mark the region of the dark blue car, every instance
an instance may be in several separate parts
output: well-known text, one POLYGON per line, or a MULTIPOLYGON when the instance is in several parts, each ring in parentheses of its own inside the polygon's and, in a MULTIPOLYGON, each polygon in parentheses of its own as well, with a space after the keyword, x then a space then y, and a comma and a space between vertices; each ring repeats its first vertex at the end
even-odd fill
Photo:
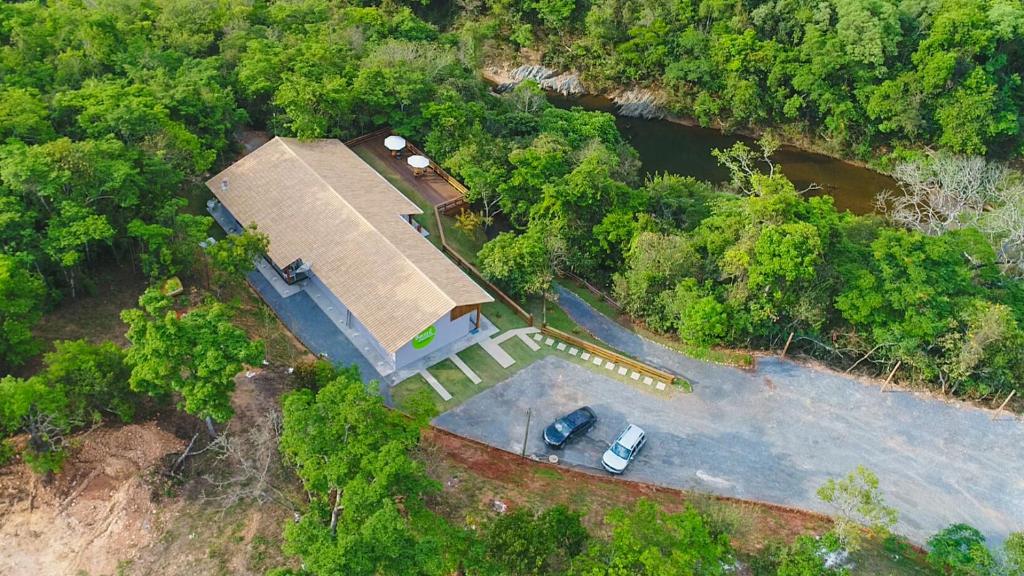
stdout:
POLYGON ((584 434, 596 423, 597 419, 596 415, 590 407, 584 406, 565 416, 558 419, 546 428, 543 435, 544 442, 554 448, 562 448, 572 437, 584 434))

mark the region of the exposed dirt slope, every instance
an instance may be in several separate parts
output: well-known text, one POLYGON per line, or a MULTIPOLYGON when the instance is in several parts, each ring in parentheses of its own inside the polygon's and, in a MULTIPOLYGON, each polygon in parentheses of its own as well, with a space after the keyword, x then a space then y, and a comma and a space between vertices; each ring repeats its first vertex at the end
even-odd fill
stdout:
POLYGON ((66 464, 64 472, 46 484, 20 464, 0 469, 0 538, 4 552, 0 557, 0 574, 13 576, 86 573, 91 574, 114 573, 121 560, 128 558, 159 536, 158 510, 151 497, 152 491, 145 478, 146 472, 158 464, 164 455, 182 449, 182 440, 150 423, 114 428, 101 428, 79 437, 80 446, 66 464))

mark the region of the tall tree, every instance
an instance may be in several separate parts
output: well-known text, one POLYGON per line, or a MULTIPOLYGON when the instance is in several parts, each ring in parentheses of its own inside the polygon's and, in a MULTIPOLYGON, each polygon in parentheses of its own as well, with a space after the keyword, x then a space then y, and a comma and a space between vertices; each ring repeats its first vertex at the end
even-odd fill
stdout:
POLYGON ((418 423, 384 407, 380 397, 368 391, 353 367, 316 392, 304 388, 288 394, 283 401, 283 429, 280 448, 288 461, 293 464, 310 498, 310 505, 297 523, 290 523, 285 530, 285 550, 302 558, 306 568, 318 573, 365 575, 436 575, 452 573, 457 551, 443 549, 435 531, 439 520, 424 508, 423 495, 437 487, 426 475, 421 463, 410 458, 407 452, 418 442, 418 423))
POLYGON ((28 260, 0 253, 0 368, 20 365, 38 350, 38 345, 32 334, 32 329, 41 317, 45 293, 45 286, 39 275, 28 269, 28 260))
POLYGON ((140 308, 122 311, 122 319, 129 327, 126 336, 131 343, 125 359, 131 368, 130 382, 133 390, 155 395, 164 395, 175 392, 181 395, 182 406, 186 412, 207 419, 212 432, 212 420, 223 422, 232 417, 231 395, 235 387, 234 378, 247 365, 258 365, 263 359, 264 349, 262 343, 251 341, 245 332, 231 323, 232 314, 228 307, 216 301, 209 301, 197 307, 180 312, 173 309, 171 300, 156 289, 150 288, 139 299, 140 308))
POLYGON ((732 561, 732 553, 727 536, 711 531, 699 513, 691 507, 674 515, 660 510, 651 501, 639 500, 632 511, 618 509, 610 512, 606 519, 612 530, 611 542, 596 542, 574 563, 570 574, 582 576, 658 576, 668 574, 683 576, 720 576, 727 573, 727 567, 732 561))

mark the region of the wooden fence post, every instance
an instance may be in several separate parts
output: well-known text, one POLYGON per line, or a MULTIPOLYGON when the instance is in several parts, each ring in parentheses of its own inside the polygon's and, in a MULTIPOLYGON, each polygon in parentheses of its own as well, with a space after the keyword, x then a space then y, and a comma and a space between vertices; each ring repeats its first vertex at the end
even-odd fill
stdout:
POLYGON ((901 360, 899 360, 890 373, 886 380, 881 389, 882 391, 886 391, 886 390, 893 378, 895 374, 901 366, 901 360))
POLYGON ((1003 409, 1013 397, 1017 391, 1013 389, 1007 397, 996 411, 992 418, 994 421, 999 415, 1003 409))
POLYGON ((794 336, 794 332, 791 332, 788 338, 781 354, 781 358, 785 358, 786 354, 794 336))

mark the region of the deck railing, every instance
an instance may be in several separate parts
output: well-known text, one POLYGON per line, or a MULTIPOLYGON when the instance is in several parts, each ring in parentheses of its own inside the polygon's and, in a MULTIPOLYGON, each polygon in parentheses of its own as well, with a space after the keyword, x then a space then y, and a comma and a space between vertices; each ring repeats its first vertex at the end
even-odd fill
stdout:
POLYGON ((447 242, 443 224, 440 215, 439 205, 434 207, 435 217, 440 236, 442 251, 454 260, 488 289, 492 294, 509 307, 530 326, 534 325, 534 316, 521 307, 518 303, 490 281, 471 263, 450 246, 447 242))
POLYGON ((392 134, 392 131, 390 127, 384 127, 369 133, 361 135, 349 140, 343 142, 349 148, 375 138, 382 136, 386 137, 392 134))

